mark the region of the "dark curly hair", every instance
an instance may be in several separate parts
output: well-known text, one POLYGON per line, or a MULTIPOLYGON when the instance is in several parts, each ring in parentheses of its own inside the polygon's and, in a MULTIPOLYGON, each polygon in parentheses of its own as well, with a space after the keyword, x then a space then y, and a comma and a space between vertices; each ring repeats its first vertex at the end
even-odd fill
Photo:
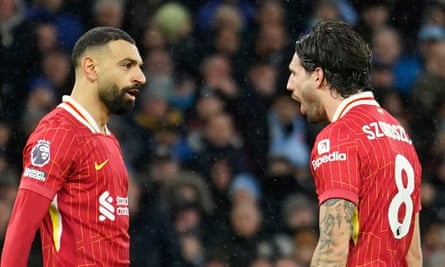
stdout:
POLYGON ((369 88, 369 77, 371 58, 371 51, 368 45, 358 32, 354 31, 350 25, 342 21, 320 21, 313 27, 311 32, 304 36, 296 42, 295 51, 299 58, 304 69, 309 72, 314 71, 316 67, 322 68, 325 74, 326 80, 330 84, 331 88, 336 90, 342 97, 347 97, 362 90, 369 88))

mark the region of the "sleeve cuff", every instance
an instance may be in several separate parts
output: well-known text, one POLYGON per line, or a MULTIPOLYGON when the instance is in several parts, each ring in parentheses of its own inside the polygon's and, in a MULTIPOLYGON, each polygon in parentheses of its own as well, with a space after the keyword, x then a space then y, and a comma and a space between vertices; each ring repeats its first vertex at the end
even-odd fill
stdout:
POLYGON ((347 200, 352 202, 357 205, 358 203, 358 195, 355 193, 348 190, 342 189, 329 189, 331 190, 327 190, 324 192, 318 197, 319 201, 319 205, 320 205, 325 201, 329 199, 336 198, 346 199, 347 200))

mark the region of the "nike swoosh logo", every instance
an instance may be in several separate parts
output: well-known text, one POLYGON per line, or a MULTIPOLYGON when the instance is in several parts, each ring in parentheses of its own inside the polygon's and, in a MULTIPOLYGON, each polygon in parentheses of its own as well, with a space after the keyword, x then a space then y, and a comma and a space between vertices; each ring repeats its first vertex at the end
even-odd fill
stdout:
POLYGON ((96 163, 94 163, 95 167, 95 170, 98 171, 100 170, 108 163, 109 159, 106 160, 101 163, 94 162, 96 163))

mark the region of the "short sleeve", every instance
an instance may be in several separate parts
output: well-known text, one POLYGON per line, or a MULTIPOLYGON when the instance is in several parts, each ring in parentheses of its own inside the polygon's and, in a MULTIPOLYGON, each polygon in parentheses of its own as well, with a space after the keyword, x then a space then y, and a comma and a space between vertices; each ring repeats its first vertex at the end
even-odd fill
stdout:
POLYGON ((74 130, 62 126, 55 123, 43 122, 37 126, 36 130, 32 133, 27 142, 23 152, 23 172, 21 177, 20 188, 30 190, 50 199, 60 190, 74 163, 73 159, 76 154, 76 141, 74 130))
POLYGON ((360 157, 357 142, 353 133, 347 129, 343 129, 344 126, 336 124, 335 127, 328 127, 321 132, 317 138, 311 154, 311 166, 314 177, 320 205, 326 200, 332 198, 343 198, 357 204, 358 200, 360 184, 360 157))

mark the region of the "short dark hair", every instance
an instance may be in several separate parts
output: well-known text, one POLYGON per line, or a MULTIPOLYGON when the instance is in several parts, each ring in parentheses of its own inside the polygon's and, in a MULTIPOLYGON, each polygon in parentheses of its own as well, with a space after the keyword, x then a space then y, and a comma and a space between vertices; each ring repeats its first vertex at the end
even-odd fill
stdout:
POLYGON ((122 40, 126 41, 132 44, 135 44, 135 40, 126 32, 120 29, 111 27, 102 26, 93 28, 84 33, 77 41, 73 49, 71 57, 72 63, 76 68, 79 63, 79 60, 82 55, 88 48, 102 46, 106 44, 111 41, 122 40))
POLYGON ((350 25, 342 21, 331 21, 319 21, 312 29, 312 31, 297 41, 295 47, 295 52, 300 59, 300 63, 306 71, 314 71, 317 66, 323 69, 327 82, 343 97, 347 97, 361 90, 369 88, 371 60, 371 50, 360 34, 354 30, 350 25))

